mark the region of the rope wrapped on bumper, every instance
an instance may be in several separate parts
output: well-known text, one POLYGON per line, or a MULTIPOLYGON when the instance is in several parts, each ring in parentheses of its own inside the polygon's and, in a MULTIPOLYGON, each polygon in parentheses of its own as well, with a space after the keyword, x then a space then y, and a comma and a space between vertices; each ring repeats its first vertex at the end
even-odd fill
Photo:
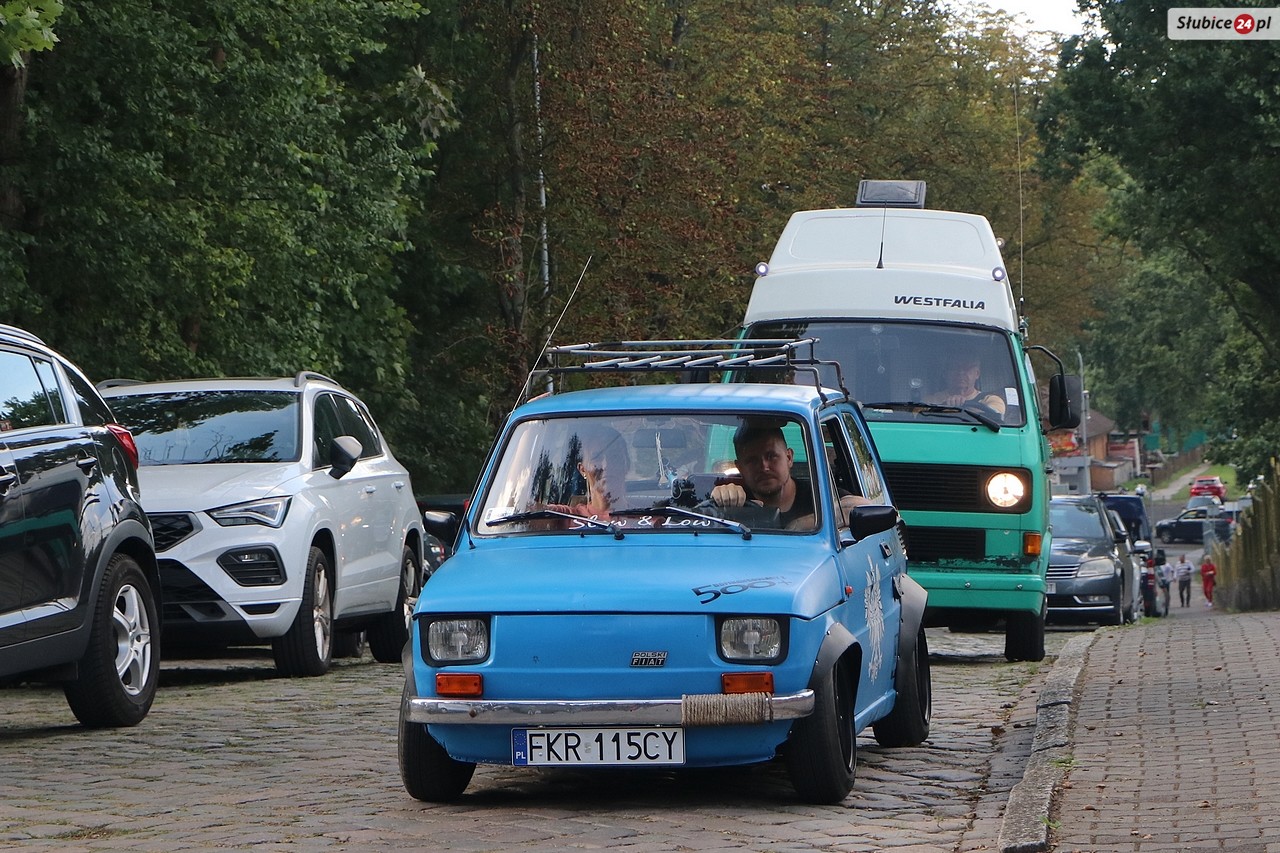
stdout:
POLYGON ((682 695, 681 700, 681 725, 686 727, 766 723, 775 721, 769 693, 747 693, 743 694, 712 694, 682 695))

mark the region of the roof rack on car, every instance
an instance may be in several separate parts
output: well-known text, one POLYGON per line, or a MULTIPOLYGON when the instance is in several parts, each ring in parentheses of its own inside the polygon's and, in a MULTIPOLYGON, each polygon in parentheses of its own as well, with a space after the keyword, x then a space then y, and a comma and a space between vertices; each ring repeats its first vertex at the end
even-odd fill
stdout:
POLYGON ((43 340, 33 333, 21 328, 7 324, 0 324, 0 333, 27 341, 36 343, 42 346, 47 346, 43 340))
POLYGON ((99 390, 106 390, 111 388, 135 385, 144 384, 145 380, 141 380, 126 378, 112 378, 97 382, 95 387, 99 390))
POLYGON ((314 371, 302 370, 294 377, 294 382, 295 386, 299 387, 309 380, 315 380, 328 382, 335 385, 340 384, 333 379, 323 374, 314 371))
POLYGON ((849 397, 839 362, 818 359, 813 350, 819 338, 788 339, 771 338, 766 339, 702 339, 671 341, 629 341, 595 342, 548 347, 546 353, 548 364, 530 373, 524 396, 528 397, 535 379, 574 373, 618 372, 623 373, 709 371, 738 371, 779 370, 810 373, 820 397, 826 401, 818 367, 824 365, 834 368, 839 390, 849 397))

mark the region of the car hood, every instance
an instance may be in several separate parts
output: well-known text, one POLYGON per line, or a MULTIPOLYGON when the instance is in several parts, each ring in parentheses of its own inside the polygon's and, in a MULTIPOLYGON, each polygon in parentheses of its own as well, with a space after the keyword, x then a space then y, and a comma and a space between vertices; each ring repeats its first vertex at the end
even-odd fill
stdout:
POLYGON ((705 613, 763 613, 816 616, 840 602, 844 588, 830 550, 789 536, 758 536, 747 542, 730 533, 707 536, 679 535, 672 544, 656 544, 649 535, 630 535, 621 541, 604 534, 585 537, 556 537, 556 544, 538 541, 524 547, 507 542, 487 542, 474 550, 460 549, 429 579, 418 601, 419 613, 551 613, 562 612, 705 613))
POLYGON ((1050 565, 1073 565, 1090 558, 1110 556, 1112 550, 1112 545, 1104 540, 1075 538, 1060 538, 1055 536, 1052 543, 1050 559, 1050 565))
POLYGON ((274 495, 289 494, 291 490, 281 487, 298 475, 297 465, 250 463, 226 463, 195 465, 154 465, 139 467, 142 503, 147 512, 198 511, 274 495))

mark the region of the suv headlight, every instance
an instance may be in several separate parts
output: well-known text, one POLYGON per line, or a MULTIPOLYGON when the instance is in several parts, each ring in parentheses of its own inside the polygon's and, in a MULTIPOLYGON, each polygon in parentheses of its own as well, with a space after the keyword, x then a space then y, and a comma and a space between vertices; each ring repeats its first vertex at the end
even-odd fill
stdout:
POLYGON ((486 659, 489 651, 489 629, 487 621, 481 618, 469 617, 465 618, 449 618, 433 620, 426 624, 424 633, 426 650, 431 661, 440 664, 474 662, 486 659))
POLYGON ((784 642, 782 625, 778 619, 767 617, 728 617, 721 620, 718 631, 720 655, 727 661, 776 662, 783 656, 784 642))
POLYGON ((1113 561, 1106 559, 1090 559, 1081 563, 1077 572, 1077 577, 1099 577, 1110 576, 1115 573, 1115 567, 1113 561))
POLYGON ((291 497, 279 497, 258 500, 230 505, 207 511, 208 515, 220 526, 229 526, 255 524, 274 528, 278 528, 283 524, 291 502, 291 497))

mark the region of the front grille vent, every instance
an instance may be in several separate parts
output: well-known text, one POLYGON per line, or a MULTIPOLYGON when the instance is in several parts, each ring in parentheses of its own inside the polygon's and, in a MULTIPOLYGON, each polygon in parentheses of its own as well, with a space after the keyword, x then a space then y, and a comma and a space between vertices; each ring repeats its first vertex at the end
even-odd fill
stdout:
POLYGON ((906 525, 907 553, 909 563, 932 563, 953 560, 974 563, 983 561, 986 557, 986 538, 984 530, 969 528, 946 528, 906 525))
POLYGON ((151 523, 156 552, 164 552, 174 547, 192 535, 199 529, 197 523, 192 515, 187 513, 152 513, 147 515, 151 523))
POLYGON ((891 462, 882 464, 895 506, 902 510, 981 513, 1005 513, 1014 514, 1026 512, 1030 503, 1030 493, 1018 504, 1006 509, 997 508, 988 501, 984 492, 986 482, 993 475, 1001 471, 1016 470, 1028 484, 1034 482, 1026 469, 1015 469, 975 466, 891 462))

